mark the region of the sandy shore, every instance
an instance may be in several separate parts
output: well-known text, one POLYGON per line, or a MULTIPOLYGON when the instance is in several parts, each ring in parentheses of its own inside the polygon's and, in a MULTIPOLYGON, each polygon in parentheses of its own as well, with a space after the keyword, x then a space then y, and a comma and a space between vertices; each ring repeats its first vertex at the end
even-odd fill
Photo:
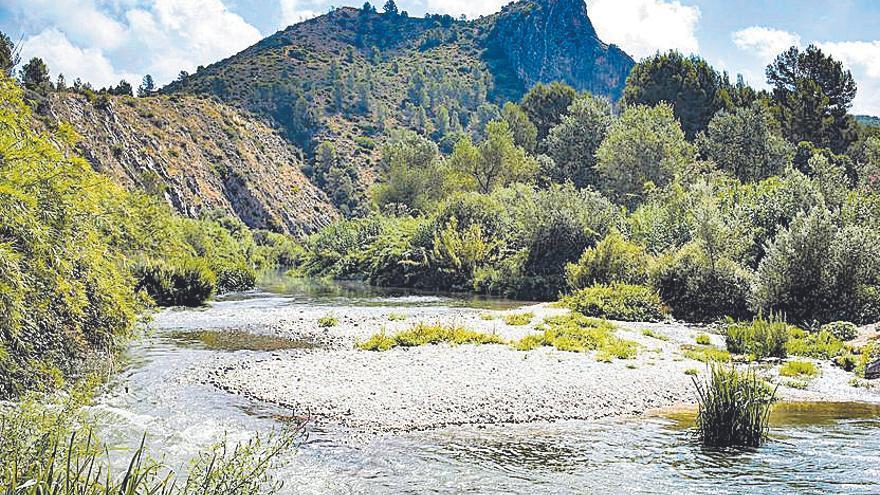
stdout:
MULTIPOLYGON (((490 424, 572 419, 587 419, 643 413, 650 410, 695 402, 691 377, 684 372, 691 368, 705 372, 705 364, 682 357, 681 344, 693 344, 696 336, 707 329, 674 323, 618 323, 617 336, 640 343, 637 359, 597 362, 593 353, 572 353, 543 348, 523 353, 504 345, 457 346, 435 345, 378 352, 357 350, 354 344, 383 329, 390 333, 409 327, 418 322, 454 324, 516 340, 529 333, 546 317, 567 311, 541 304, 503 312, 439 306, 290 306, 282 304, 249 308, 221 304, 201 313, 164 313, 157 318, 158 326, 241 330, 314 342, 317 348, 267 352, 218 354, 213 365, 193 371, 197 380, 236 394, 290 408, 298 414, 308 414, 317 422, 331 422, 362 429, 389 430, 421 429, 458 424, 490 424), (536 315, 529 326, 509 326, 500 319, 505 313, 527 311, 536 315), (331 314, 340 321, 332 328, 319 328, 318 319, 331 314), (643 335, 646 327, 664 336, 667 341, 643 335), (497 317, 487 320, 486 313, 497 317)), ((796 400, 859 401, 880 402, 880 389, 855 388, 848 382, 853 376, 822 362, 822 375, 811 381, 805 390, 780 386, 780 396, 796 400)), ((775 367, 766 367, 761 373, 778 378, 775 367)), ((711 334, 713 344, 723 346, 723 338, 711 334)))

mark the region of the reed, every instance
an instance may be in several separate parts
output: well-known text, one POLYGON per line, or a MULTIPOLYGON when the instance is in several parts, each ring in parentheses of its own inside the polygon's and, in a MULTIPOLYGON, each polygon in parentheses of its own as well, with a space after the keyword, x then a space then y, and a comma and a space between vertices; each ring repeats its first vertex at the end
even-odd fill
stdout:
POLYGON ((734 366, 712 365, 709 370, 709 377, 704 381, 692 377, 697 392, 699 409, 696 423, 698 436, 704 445, 714 447, 744 446, 757 447, 766 439, 769 429, 769 417, 771 406, 776 396, 776 388, 772 388, 752 370, 738 371, 734 366))

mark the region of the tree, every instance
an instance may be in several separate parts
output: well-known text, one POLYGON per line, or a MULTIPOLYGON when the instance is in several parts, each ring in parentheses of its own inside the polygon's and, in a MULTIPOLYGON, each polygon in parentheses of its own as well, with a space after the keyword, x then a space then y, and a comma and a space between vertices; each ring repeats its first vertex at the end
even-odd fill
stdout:
POLYGON ((13 68, 19 63, 19 57, 15 46, 10 38, 4 33, 0 31, 0 70, 5 75, 11 75, 13 68))
POLYGON ((584 94, 578 96, 567 110, 567 114, 558 125, 552 128, 545 141, 546 153, 552 158, 551 169, 542 171, 548 181, 561 183, 569 180, 578 188, 597 184, 594 167, 596 162, 595 155, 613 120, 611 104, 607 100, 584 94))
POLYGON ((618 120, 611 125, 605 138, 596 153, 596 169, 605 190, 617 200, 629 206, 636 206, 644 196, 646 184, 650 183, 663 188, 693 159, 694 154, 669 104, 660 104, 653 107, 638 105, 627 108, 618 120))
POLYGON ((178 75, 177 80, 177 81, 182 82, 186 80, 189 76, 189 74, 186 70, 181 70, 178 75))
POLYGON ((486 128, 489 123, 499 118, 500 114, 500 111, 496 104, 489 103, 483 103, 477 107, 475 111, 471 115, 468 125, 469 130, 474 139, 478 140, 484 136, 486 132, 486 128))
POLYGON ((153 78, 150 74, 146 74, 143 78, 141 84, 138 89, 138 97, 146 97, 152 95, 155 91, 155 84, 153 78))
POLYGON ((67 89, 67 85, 66 80, 63 74, 59 73, 58 78, 57 76, 55 87, 56 91, 66 91, 67 89))
POLYGON ((354 166, 341 161, 333 144, 328 140, 318 145, 315 149, 312 177, 316 184, 328 193, 333 204, 340 208, 345 216, 350 216, 354 211, 360 200, 361 191, 356 188, 357 180, 357 171, 354 166))
POLYGON ((623 103, 628 106, 639 104, 652 106, 664 101, 672 106, 675 116, 679 120, 687 138, 692 139, 699 131, 703 130, 716 112, 728 104, 722 96, 722 77, 703 59, 695 56, 687 57, 675 50, 664 54, 657 54, 640 62, 634 67, 627 80, 622 99, 623 103))
POLYGON ((757 103, 748 108, 738 108, 731 112, 722 110, 711 120, 705 132, 698 134, 697 145, 704 158, 711 160, 721 169, 727 171, 744 182, 760 180, 770 176, 779 174, 792 160, 794 153, 792 146, 772 131, 772 117, 763 105, 757 103))
POLYGON ((51 88, 51 83, 47 67, 41 58, 35 57, 21 68, 21 79, 24 87, 30 90, 38 92, 48 92, 51 88))
POLYGON ((537 168, 535 160, 527 155, 523 149, 515 145, 512 133, 507 123, 501 120, 489 122, 486 131, 487 137, 478 145, 474 145, 468 136, 457 143, 450 159, 451 168, 458 174, 465 186, 486 194, 499 186, 504 186, 514 182, 524 182, 533 178, 537 168))
POLYGON ((550 129, 559 123, 577 94, 573 88, 563 83, 554 82, 549 84, 538 83, 524 96, 520 104, 523 110, 537 129, 538 150, 542 152, 542 142, 546 137, 550 129))
POLYGON ((865 189, 880 193, 880 137, 869 137, 865 144, 865 148, 864 152, 865 156, 864 161, 860 166, 859 171, 859 185, 865 189))
POLYGON ((131 84, 124 80, 121 80, 118 85, 114 88, 109 88, 109 93, 114 95, 121 96, 133 96, 133 93, 131 84))
POLYGON ((519 105, 511 102, 506 102, 502 108, 500 118, 506 122, 510 128, 516 145, 522 147, 527 153, 534 153, 537 143, 537 127, 531 122, 526 114, 519 105))
POLYGON ((817 46, 811 45, 802 52, 795 46, 781 54, 766 69, 768 83, 772 88, 773 112, 782 127, 783 135, 791 142, 809 141, 818 146, 830 148, 836 153, 845 153, 848 147, 857 138, 855 120, 847 114, 858 89, 850 71, 844 69, 842 63, 824 54, 817 46))
POLYGON ((424 211, 442 196, 444 180, 441 168, 439 150, 433 142, 412 131, 400 131, 393 134, 388 143, 382 149, 382 160, 380 164, 381 181, 371 191, 375 202, 381 209, 390 204, 406 205, 409 210, 424 211))
POLYGON ((384 4, 383 11, 387 14, 394 15, 398 15, 399 11, 397 6, 394 0, 386 0, 388 1, 384 4))

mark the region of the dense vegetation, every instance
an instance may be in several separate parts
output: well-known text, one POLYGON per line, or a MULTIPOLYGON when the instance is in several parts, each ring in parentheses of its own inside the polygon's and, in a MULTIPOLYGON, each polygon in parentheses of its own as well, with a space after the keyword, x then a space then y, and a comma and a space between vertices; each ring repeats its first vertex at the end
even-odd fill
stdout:
POLYGON ((748 446, 758 447, 768 435, 770 407, 775 398, 776 391, 752 370, 740 371, 735 368, 721 365, 711 365, 710 376, 704 383, 693 378, 698 393, 698 408, 697 427, 698 435, 703 444, 710 447, 748 446))
POLYGON ((0 201, 4 206, 0 211, 0 397, 8 397, 32 388, 55 387, 88 356, 111 351, 116 343, 131 332, 139 316, 151 303, 200 305, 216 292, 252 287, 257 267, 287 262, 291 243, 281 235, 251 232, 242 225, 222 218, 191 220, 173 216, 168 209, 145 195, 130 193, 97 172, 73 151, 77 133, 65 124, 43 131, 35 131, 36 123, 23 99, 23 89, 7 76, 0 76, 0 201))
POLYGON ((539 85, 444 152, 427 134, 398 130, 380 150, 383 164, 367 215, 339 223, 308 239, 299 267, 306 274, 365 279, 374 284, 477 291, 543 300, 574 292, 592 315, 635 319, 657 319, 669 310, 675 318, 705 322, 728 316, 739 319, 773 313, 807 328, 838 320, 860 323, 880 320, 880 136, 874 129, 858 125, 846 112, 856 92, 850 75, 839 63, 812 47, 783 53, 767 70, 773 92, 757 92, 739 81, 733 85, 702 60, 685 58, 674 52, 649 58, 634 68, 619 107, 561 84, 539 85), (803 95, 806 75, 819 74, 810 91, 827 95, 806 115, 792 115, 803 95), (809 128, 808 119, 821 119, 825 128, 809 128), (614 315, 600 308, 616 306, 614 315))

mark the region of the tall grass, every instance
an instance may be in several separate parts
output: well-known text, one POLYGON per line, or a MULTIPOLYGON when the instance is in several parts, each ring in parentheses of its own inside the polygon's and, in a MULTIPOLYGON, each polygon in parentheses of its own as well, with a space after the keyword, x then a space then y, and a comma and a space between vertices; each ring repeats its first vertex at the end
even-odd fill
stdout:
POLYGON ((738 322, 728 321, 726 329, 726 343, 728 351, 735 354, 747 354, 752 356, 756 359, 771 357, 785 358, 787 354, 786 345, 789 339, 791 327, 782 319, 777 316, 772 316, 767 320, 760 315, 751 322, 738 322))
POLYGON ((396 347, 412 347, 433 344, 446 343, 454 345, 467 344, 502 344, 506 341, 497 335, 473 331, 459 326, 430 325, 422 323, 418 323, 411 328, 388 336, 384 330, 357 344, 358 348, 363 350, 384 351, 396 347))
POLYGON ((768 433, 770 406, 775 401, 776 389, 772 388, 752 370, 739 371, 733 366, 711 365, 709 376, 704 382, 692 377, 698 396, 697 432, 702 443, 707 446, 717 447, 740 446, 757 447, 764 441, 768 433))

